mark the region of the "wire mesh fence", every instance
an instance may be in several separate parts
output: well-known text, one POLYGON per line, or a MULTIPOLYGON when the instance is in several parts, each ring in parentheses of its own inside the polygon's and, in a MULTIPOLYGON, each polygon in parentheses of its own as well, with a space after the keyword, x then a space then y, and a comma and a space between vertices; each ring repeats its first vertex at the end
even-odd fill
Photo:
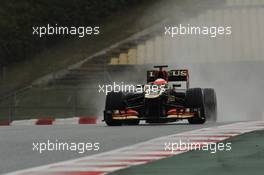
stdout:
POLYGON ((15 120, 47 117, 64 118, 78 116, 96 116, 102 113, 103 105, 102 101, 104 97, 98 93, 96 88, 59 88, 51 86, 52 87, 34 87, 28 90, 18 93, 13 94, 4 100, 0 101, 0 120, 8 120, 10 121, 15 120))

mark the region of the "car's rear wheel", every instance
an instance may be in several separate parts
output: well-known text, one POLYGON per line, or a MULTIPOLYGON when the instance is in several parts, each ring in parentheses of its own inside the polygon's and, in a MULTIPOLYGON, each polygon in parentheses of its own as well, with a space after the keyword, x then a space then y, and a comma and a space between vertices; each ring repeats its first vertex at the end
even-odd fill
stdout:
POLYGON ((186 93, 186 107, 189 108, 194 108, 199 109, 199 110, 195 116, 191 118, 188 119, 188 122, 191 124, 201 124, 205 123, 206 120, 205 115, 204 102, 202 89, 200 88, 195 88, 191 89, 188 89, 186 93))
POLYGON ((215 90, 211 88, 207 88, 203 90, 204 99, 205 109, 205 113, 207 120, 216 121, 217 119, 217 100, 215 90))
POLYGON ((123 124, 122 121, 118 120, 114 120, 112 116, 113 111, 118 110, 125 110, 126 107, 124 101, 123 97, 123 93, 121 92, 110 92, 106 97, 105 109, 104 116, 104 120, 108 126, 121 126, 123 124))

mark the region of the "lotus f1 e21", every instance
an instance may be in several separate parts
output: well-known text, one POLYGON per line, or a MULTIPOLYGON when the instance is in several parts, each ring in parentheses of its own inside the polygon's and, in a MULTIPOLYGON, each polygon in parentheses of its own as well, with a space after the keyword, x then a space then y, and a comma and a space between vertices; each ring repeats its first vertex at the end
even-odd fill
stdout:
POLYGON ((137 93, 125 92, 111 92, 107 95, 106 100, 104 114, 104 120, 108 126, 135 125, 139 124, 140 120, 144 120, 148 123, 160 123, 175 122, 179 120, 187 119, 190 124, 202 124, 206 122, 206 120, 216 120, 217 112, 217 103, 215 90, 210 88, 189 88, 189 71, 185 69, 171 70, 169 71, 163 70, 169 66, 153 66, 159 70, 151 70, 147 71, 147 84, 142 86, 147 86, 149 88, 144 88, 144 92, 137 93))

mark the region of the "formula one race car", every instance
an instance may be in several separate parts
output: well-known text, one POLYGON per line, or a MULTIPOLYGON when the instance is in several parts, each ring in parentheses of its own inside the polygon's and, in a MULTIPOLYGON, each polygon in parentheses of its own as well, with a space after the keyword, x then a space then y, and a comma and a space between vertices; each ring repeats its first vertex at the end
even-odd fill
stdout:
POLYGON ((151 70, 147 71, 147 84, 142 86, 143 91, 135 92, 111 92, 107 94, 104 115, 104 120, 108 126, 133 125, 139 125, 140 120, 144 120, 148 123, 161 123, 174 122, 180 120, 187 119, 190 124, 203 124, 207 120, 216 120, 217 110, 216 92, 210 88, 205 89, 197 88, 189 88, 189 73, 187 69, 165 71, 163 69, 169 66, 154 66, 154 68, 158 68, 160 70, 151 70))

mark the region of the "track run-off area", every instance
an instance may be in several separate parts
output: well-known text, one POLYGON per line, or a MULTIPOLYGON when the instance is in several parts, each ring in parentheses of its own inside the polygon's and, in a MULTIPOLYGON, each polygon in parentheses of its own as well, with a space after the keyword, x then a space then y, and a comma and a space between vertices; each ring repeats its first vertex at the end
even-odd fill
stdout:
POLYGON ((12 126, 0 127, 0 153, 1 157, 0 164, 0 174, 8 173, 16 175, 22 174, 25 175, 85 175, 94 175, 107 174, 122 169, 137 165, 146 164, 178 155, 190 151, 189 149, 182 149, 168 150, 165 143, 193 142, 202 145, 220 142, 230 138, 236 136, 253 131, 264 129, 264 121, 250 121, 248 122, 218 123, 207 123, 203 125, 190 125, 186 123, 182 123, 155 125, 148 125, 113 127, 108 127, 103 124, 89 125, 62 125, 40 126, 12 126), (86 152, 82 154, 70 151, 46 151, 41 153, 33 150, 33 143, 47 142, 47 140, 61 142, 72 143, 70 142, 81 143, 100 143, 100 149, 86 152))

